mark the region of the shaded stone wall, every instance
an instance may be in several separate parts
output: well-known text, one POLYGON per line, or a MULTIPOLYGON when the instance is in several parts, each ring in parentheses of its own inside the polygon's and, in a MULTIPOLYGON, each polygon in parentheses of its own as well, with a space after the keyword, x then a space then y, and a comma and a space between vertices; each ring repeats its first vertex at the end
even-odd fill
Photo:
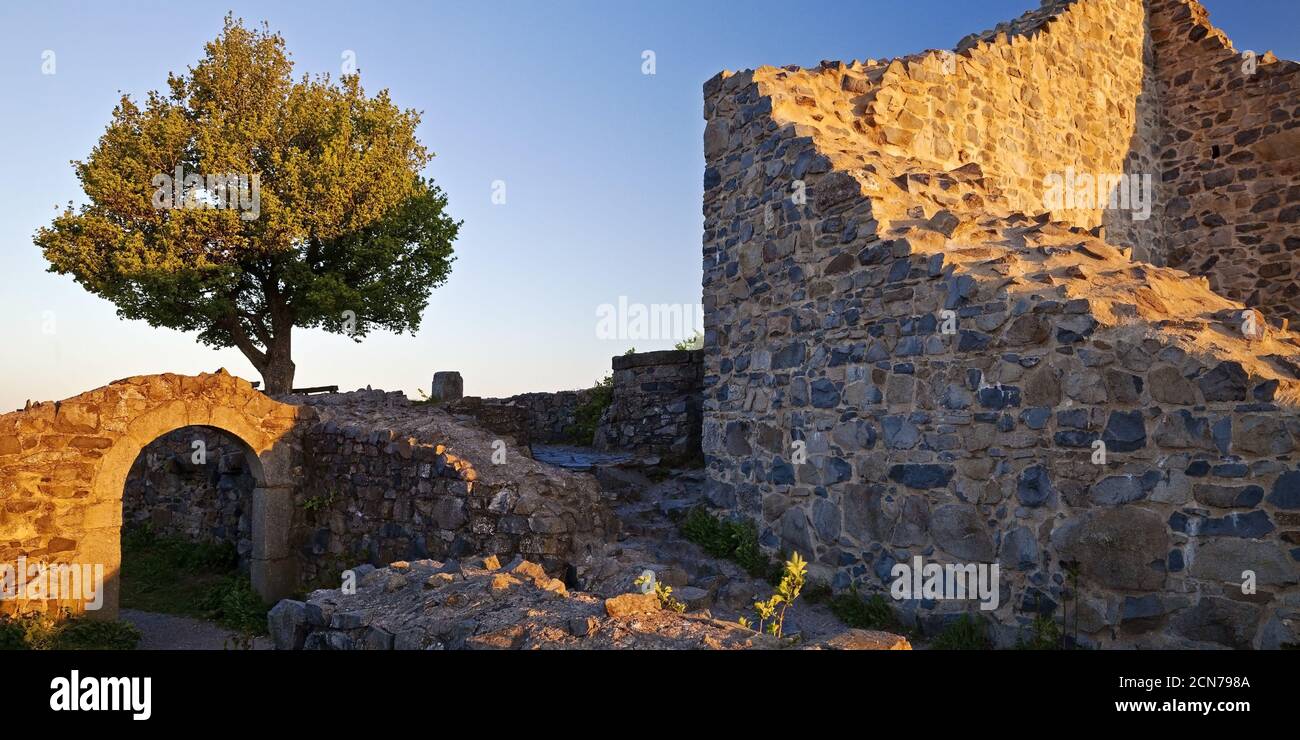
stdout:
POLYGON ((574 424, 576 410, 590 399, 591 389, 573 391, 537 392, 522 394, 499 400, 525 408, 528 418, 528 434, 531 442, 546 443, 568 442, 568 431, 574 424))
POLYGON ((211 428, 187 427, 165 435, 144 448, 130 470, 123 495, 123 528, 148 525, 155 534, 196 542, 217 543, 229 542, 234 545, 242 562, 252 553, 252 493, 255 483, 243 446, 229 435, 211 428), (203 463, 195 463, 195 441, 203 442, 203 463))
MULTIPOLYGON (((1258 317, 1186 273, 1132 260, 1158 248, 1158 225, 1146 244, 1118 243, 1110 224, 1045 211, 1004 179, 1006 162, 979 160, 951 166, 928 153, 913 158, 857 100, 877 89, 861 82, 897 64, 870 63, 724 73, 705 84, 704 188, 705 448, 709 498, 720 510, 757 521, 764 547, 804 553, 814 574, 838 590, 888 591, 894 565, 919 555, 934 564, 998 563, 1001 572, 996 638, 1009 645, 1036 614, 1067 615, 1085 645, 1276 647, 1296 640, 1300 603, 1300 472, 1295 469, 1300 343, 1294 333, 1251 326, 1258 317), (1240 583, 1246 571, 1255 575, 1258 591, 1245 594, 1240 583)), ((1046 78, 1079 76, 1093 67, 1066 57, 1101 45, 1075 37, 1089 29, 1122 28, 1103 19, 1111 11, 1141 27, 1141 2, 1084 0, 1047 6, 1086 23, 1027 16, 1034 38, 985 33, 959 53, 957 65, 1021 57, 1032 43, 1060 50, 1029 62, 1053 65, 1046 78)), ((910 599, 897 604, 905 617, 932 632, 975 605, 969 601, 910 599)), ((1004 81, 971 94, 999 110, 1027 104, 1033 88, 1004 81)), ((1142 95, 1141 33, 1115 45, 1127 55, 1128 83, 1113 89, 1142 95)), ((1127 136, 1100 161, 1078 148, 1078 168, 1125 162, 1133 145, 1127 136)), ((940 57, 929 53, 897 63, 914 82, 938 68, 940 57)), ((1065 80, 1063 96, 1083 128, 1096 109, 1065 80)), ((1026 134, 995 131, 1009 141, 1039 136, 1035 123, 1026 134)), ((994 147, 989 156, 1014 158, 1011 149, 994 147)), ((1012 115, 1000 124, 1009 129, 1023 124, 1012 115)))
POLYGON ((602 417, 596 434, 595 445, 600 450, 649 452, 680 458, 695 457, 699 455, 702 415, 703 350, 666 350, 613 357, 613 388, 611 404, 602 417))
POLYGON ((504 558, 519 554, 543 563, 559 576, 575 560, 587 540, 602 540, 613 519, 602 506, 594 480, 543 466, 491 430, 479 428, 437 406, 412 404, 399 392, 366 391, 295 399, 316 409, 321 421, 304 432, 304 454, 311 462, 294 497, 292 544, 306 584, 337 584, 341 571, 361 563, 382 564, 404 559, 454 559, 476 554, 496 554, 504 558))
POLYGON ((464 397, 446 404, 443 408, 455 415, 463 415, 471 418, 478 424, 498 434, 522 451, 527 451, 531 442, 531 431, 534 419, 528 408, 512 399, 486 399, 478 397, 464 397))
POLYGON ((1236 51, 1227 36, 1212 26, 1202 6, 1182 0, 1156 0, 1150 4, 1163 116, 1159 159, 1165 238, 1161 257, 1165 263, 1207 277, 1217 292, 1261 309, 1267 316, 1300 320, 1300 287, 1297 283, 1297 255, 1300 240, 1300 64, 1260 53, 1252 61, 1236 51))

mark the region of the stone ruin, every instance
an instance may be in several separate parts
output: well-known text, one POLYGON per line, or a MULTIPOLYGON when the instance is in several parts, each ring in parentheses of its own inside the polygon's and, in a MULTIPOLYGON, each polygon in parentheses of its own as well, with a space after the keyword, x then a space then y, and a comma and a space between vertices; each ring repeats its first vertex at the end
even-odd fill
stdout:
MULTIPOLYGON (((1041 9, 943 50, 896 59, 722 73, 705 84, 704 266, 705 350, 616 357, 612 403, 596 433, 599 446, 686 460, 702 445, 708 502, 719 512, 755 520, 768 551, 799 551, 832 589, 888 593, 896 563, 998 564, 999 608, 987 613, 1003 646, 1041 614, 1064 622, 1083 646, 1274 647, 1300 642, 1300 416, 1300 339, 1287 325, 1300 308, 1292 255, 1300 245, 1300 106, 1296 63, 1236 51, 1192 0, 1046 1, 1041 9)), ((745 606, 750 588, 724 563, 694 562, 660 513, 697 505, 695 494, 625 501, 639 474, 580 476, 532 460, 529 442, 562 442, 592 390, 495 399, 465 398, 459 373, 439 373, 430 406, 378 391, 273 400, 221 373, 132 377, 76 397, 0 416, 0 561, 104 562, 110 570, 106 616, 115 614, 124 486, 139 452, 155 440, 183 461, 182 427, 222 435, 214 486, 252 485, 251 498, 186 509, 184 483, 151 481, 147 464, 132 482, 125 516, 197 538, 234 534, 259 594, 273 600, 365 563, 358 603, 327 589, 277 607, 270 624, 285 647, 755 647, 752 637, 702 617, 683 620, 619 600, 642 567, 654 568, 693 601, 745 606), (559 579, 592 584, 593 594, 572 594, 559 579), (613 509, 641 530, 628 540, 613 509), (425 622, 404 620, 418 604, 425 622)), ((930 635, 977 604, 932 598, 897 601, 903 620, 930 635)), ((817 644, 898 647, 898 638, 857 635, 817 644)))
MULTIPOLYGON (((122 524, 150 522, 158 532, 196 540, 232 542, 246 562, 254 588, 269 603, 309 586, 336 581, 340 572, 357 564, 429 557, 453 559, 484 552, 526 556, 560 576, 617 531, 593 476, 580 476, 533 461, 527 447, 478 423, 475 418, 377 391, 270 399, 243 380, 220 371, 193 377, 166 374, 128 378, 63 401, 38 403, 0 417, 0 563, 13 564, 21 558, 34 565, 101 564, 105 575, 104 602, 96 617, 117 616, 122 524), (194 438, 210 442, 204 470, 182 471, 194 438), (239 496, 238 488, 251 477, 251 496, 239 496)), ((0 612, 84 608, 81 599, 0 599, 0 612)))
MULTIPOLYGON (((1084 645, 1277 647, 1298 640, 1300 609, 1300 337, 1286 326, 1300 308, 1295 256, 1300 235, 1300 65, 1236 50, 1195 0, 1058 0, 944 50, 893 59, 725 72, 705 83, 704 266, 705 323, 704 440, 710 501, 722 510, 757 521, 768 549, 802 552, 833 588, 887 593, 896 563, 1000 564, 1001 605, 989 615, 1005 645, 1038 614, 1063 618, 1084 645)), ((928 632, 977 607, 970 601, 909 599, 898 603, 905 618, 928 632)))

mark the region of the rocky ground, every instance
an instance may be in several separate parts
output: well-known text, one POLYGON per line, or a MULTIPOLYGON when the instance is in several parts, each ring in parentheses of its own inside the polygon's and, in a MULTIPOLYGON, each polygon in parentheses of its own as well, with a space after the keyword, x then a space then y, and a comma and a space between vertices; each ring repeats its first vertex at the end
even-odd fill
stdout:
POLYGON ((593 468, 604 496, 622 524, 618 540, 595 550, 575 566, 572 589, 537 565, 518 557, 504 565, 494 555, 460 562, 416 561, 394 563, 384 568, 358 566, 355 594, 336 589, 313 592, 305 602, 284 600, 273 609, 269 620, 272 638, 278 648, 335 649, 736 649, 796 647, 834 649, 911 649, 904 637, 847 628, 822 607, 799 601, 786 616, 785 642, 740 627, 737 617, 752 616, 752 601, 771 595, 772 587, 730 562, 713 558, 679 535, 676 520, 702 502, 702 476, 684 470, 654 483, 634 461, 587 460, 579 451, 570 451, 569 468, 593 468), (649 570, 686 606, 684 614, 660 607, 659 600, 633 582, 649 570))
MULTIPOLYGON (((735 563, 710 556, 679 533, 678 523, 691 509, 704 505, 703 474, 697 471, 679 471, 656 483, 645 476, 654 468, 641 468, 634 461, 628 464, 599 466, 594 470, 604 495, 622 524, 620 539, 578 566, 585 589, 606 598, 636 589, 633 581, 648 570, 655 572, 658 581, 673 588, 673 595, 693 610, 706 610, 713 616, 734 623, 742 616, 753 619, 752 602, 771 596, 772 586, 763 579, 753 577, 735 563)), ((834 639, 850 631, 824 607, 801 601, 787 613, 785 633, 811 643, 834 639)))

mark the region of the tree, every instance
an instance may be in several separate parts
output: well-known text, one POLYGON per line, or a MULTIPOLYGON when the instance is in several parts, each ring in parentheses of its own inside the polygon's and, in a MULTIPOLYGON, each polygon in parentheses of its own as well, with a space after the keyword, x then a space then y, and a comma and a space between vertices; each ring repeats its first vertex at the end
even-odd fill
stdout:
POLYGON ((268 394, 289 392, 295 375, 290 345, 293 327, 316 327, 362 339, 372 328, 416 332, 431 290, 446 281, 459 224, 446 214, 446 195, 419 172, 433 157, 415 137, 420 113, 395 107, 386 90, 367 98, 356 72, 332 82, 328 75, 295 79, 283 38, 263 26, 250 30, 228 14, 220 37, 205 45, 205 56, 185 74, 169 74, 167 94, 152 90, 142 106, 123 95, 104 134, 86 161, 72 162, 89 202, 75 210, 72 203, 34 238, 55 273, 72 275, 84 288, 114 303, 120 317, 197 333, 199 340, 214 347, 238 347, 262 375, 268 394))

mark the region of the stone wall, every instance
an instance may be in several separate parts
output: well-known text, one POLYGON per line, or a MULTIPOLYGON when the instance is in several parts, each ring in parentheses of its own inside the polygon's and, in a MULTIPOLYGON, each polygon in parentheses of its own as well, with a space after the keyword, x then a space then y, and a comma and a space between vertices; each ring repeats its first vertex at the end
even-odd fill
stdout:
POLYGON ((525 408, 528 418, 528 432, 530 441, 545 444, 569 442, 569 431, 575 423, 575 413, 578 408, 589 401, 592 392, 590 388, 576 391, 538 392, 521 394, 500 400, 525 408))
POLYGON ((491 430, 479 428, 437 406, 410 403, 400 392, 363 391, 292 399, 316 409, 320 421, 303 432, 304 455, 311 461, 295 494, 291 539, 306 585, 336 584, 342 570, 363 562, 382 564, 402 559, 457 558, 480 553, 529 556, 561 577, 588 542, 603 541, 615 525, 601 502, 594 478, 567 473, 532 461, 525 448, 513 445, 491 430))
MULTIPOLYGON (((221 371, 191 377, 168 374, 126 378, 62 401, 30 404, 26 409, 0 416, 0 563, 12 564, 22 557, 33 563, 102 567, 105 580, 98 617, 115 618, 118 604, 123 493, 129 472, 145 445, 175 430, 197 425, 217 428, 239 439, 246 448, 257 486, 252 493, 250 578, 263 599, 276 600, 292 592, 297 582, 287 543, 291 490, 303 464, 297 433, 311 411, 277 402, 254 390, 249 383, 221 371)), ((0 612, 68 608, 76 612, 86 608, 85 593, 74 599, 0 599, 0 612)))
POLYGON ((527 451, 532 440, 531 433, 534 418, 527 407, 510 399, 498 399, 474 397, 463 397, 442 406, 451 414, 468 417, 482 427, 500 435, 522 451, 527 451))
POLYGON ((596 433, 595 446, 600 450, 649 452, 682 459, 699 457, 702 414, 703 351, 667 350, 614 357, 612 361, 613 373, 612 401, 602 417, 596 433))
POLYGON ((1162 135, 1159 143, 1160 201, 1163 206, 1165 243, 1161 256, 1166 264, 1208 277, 1217 292, 1281 318, 1300 319, 1300 288, 1296 264, 1300 235, 1300 64, 1259 53, 1253 59, 1235 51, 1230 40, 1210 23, 1202 6, 1177 0, 1157 0, 1152 3, 1152 20, 1162 111, 1162 135))
MULTIPOLYGON (((1300 632, 1300 472, 1293 463, 1300 423, 1300 340, 1183 272, 1133 260, 1160 253, 1160 218, 1118 227, 1105 212, 1050 213, 1034 202, 1033 176, 1055 168, 1129 168, 1152 151, 1139 132, 1150 123, 1150 61, 1139 0, 1054 2, 1003 29, 964 40, 950 72, 937 52, 899 60, 725 73, 705 84, 704 304, 706 309, 704 450, 713 505, 758 522, 764 547, 804 553, 814 574, 839 590, 888 591, 895 563, 999 564, 1001 572, 996 638, 1007 645, 1041 612, 1078 620, 1080 643, 1091 645, 1278 647, 1300 632), (965 76, 952 94, 936 91, 942 74, 965 76), (954 123, 969 119, 977 131, 956 137, 954 123), (1242 592, 1245 571, 1255 574, 1257 592, 1242 592), (1095 121, 1102 109, 1124 125, 1095 121), (1054 81, 1037 88, 1023 78, 1054 81)), ((932 632, 975 605, 970 601, 909 599, 897 604, 905 618, 932 632)), ((1192 31, 1155 26, 1151 36, 1192 31)))
POLYGON ((123 528, 147 525, 155 534, 193 542, 232 543, 243 562, 252 554, 252 493, 255 483, 243 446, 229 435, 208 427, 187 427, 164 435, 144 448, 130 470, 123 494, 123 528), (203 443, 201 462, 195 462, 195 441, 203 443))

